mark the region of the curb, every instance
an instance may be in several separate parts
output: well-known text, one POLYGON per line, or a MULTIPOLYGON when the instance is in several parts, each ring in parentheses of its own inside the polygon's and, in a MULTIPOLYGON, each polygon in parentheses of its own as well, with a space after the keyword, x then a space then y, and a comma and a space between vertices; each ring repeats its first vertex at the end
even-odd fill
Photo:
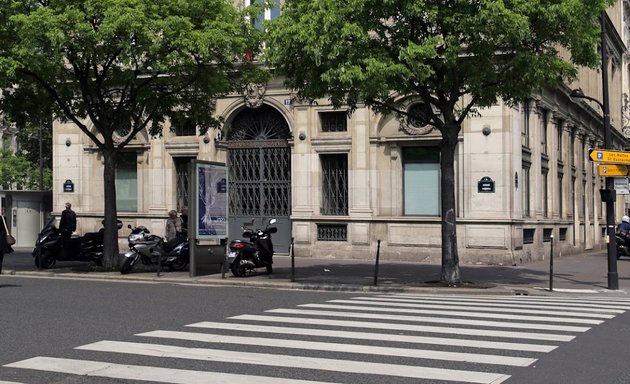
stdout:
POLYGON ((526 287, 517 287, 497 286, 486 288, 444 287, 429 287, 398 285, 381 286, 331 283, 305 283, 277 280, 265 281, 241 278, 237 281, 231 279, 213 278, 182 278, 163 276, 165 277, 134 275, 127 275, 123 277, 116 275, 98 275, 87 273, 63 273, 44 271, 25 271, 5 270, 2 274, 12 276, 38 278, 58 278, 72 280, 114 281, 118 282, 141 283, 169 284, 201 286, 219 286, 228 287, 276 289, 336 292, 392 293, 408 293, 441 294, 455 295, 460 294, 508 295, 541 296, 553 294, 552 293, 526 287))

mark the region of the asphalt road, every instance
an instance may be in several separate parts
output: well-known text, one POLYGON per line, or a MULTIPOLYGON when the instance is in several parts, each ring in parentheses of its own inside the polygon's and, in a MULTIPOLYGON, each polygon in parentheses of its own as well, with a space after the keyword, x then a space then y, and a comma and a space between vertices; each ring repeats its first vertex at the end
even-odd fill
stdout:
MULTIPOLYGON (((2 275, 0 281, 0 381, 29 384, 68 383, 108 384, 135 381, 190 383, 199 382, 262 383, 271 376, 270 383, 302 383, 306 380, 321 383, 419 383, 504 382, 510 384, 555 383, 590 384, 598 382, 610 384, 628 383, 627 346, 630 341, 630 302, 619 298, 545 298, 511 296, 505 297, 477 295, 456 297, 423 295, 416 297, 354 293, 280 290, 36 278, 2 275), (76 360, 94 376, 50 372, 48 359, 76 360), (194 332, 192 338, 177 339, 173 334, 186 335, 194 332), (107 364, 92 369, 86 361, 107 364), (546 348, 550 351, 527 351, 523 348, 546 348), (596 314, 579 315, 584 308, 596 314), (263 327, 273 327, 274 331, 262 332, 263 327), (351 304, 346 300, 360 297, 351 304)), ((54 367, 63 365, 55 360, 54 367)))

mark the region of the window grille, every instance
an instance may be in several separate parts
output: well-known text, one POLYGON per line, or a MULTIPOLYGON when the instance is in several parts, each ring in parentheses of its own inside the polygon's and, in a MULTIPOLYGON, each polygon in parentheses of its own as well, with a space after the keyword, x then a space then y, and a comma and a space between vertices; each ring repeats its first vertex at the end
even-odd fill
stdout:
POLYGON ((551 238, 553 229, 551 228, 544 228, 543 231, 543 242, 551 242, 551 238))
POLYGON ((566 241, 567 237, 567 228, 560 228, 559 231, 559 240, 562 241, 566 241))
POLYGON ((533 244, 534 241, 535 229, 523 229, 523 243, 526 244, 533 244))
POLYGON ((320 211, 322 215, 348 215, 348 163, 346 154, 322 154, 320 156, 322 171, 322 205, 320 211))
POLYGON ((347 113, 344 111, 337 111, 333 112, 319 112, 321 132, 343 132, 347 131, 347 113))
POLYGON ((195 158, 189 157, 176 157, 174 159, 176 175, 176 188, 177 210, 184 206, 189 206, 189 195, 188 191, 189 181, 189 168, 190 162, 195 158))
POLYGON ((530 112, 531 108, 530 104, 530 100, 524 100, 521 105, 523 122, 522 123, 522 129, 521 133, 522 137, 522 146, 529 148, 529 138, 530 112))
POLYGON ((317 224, 317 237, 318 241, 347 241, 347 224, 317 224))

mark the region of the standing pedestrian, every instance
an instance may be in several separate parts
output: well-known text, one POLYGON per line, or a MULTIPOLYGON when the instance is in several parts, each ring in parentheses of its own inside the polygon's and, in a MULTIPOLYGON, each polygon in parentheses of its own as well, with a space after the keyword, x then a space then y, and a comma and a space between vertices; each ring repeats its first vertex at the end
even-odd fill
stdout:
POLYGON ((71 203, 67 202, 65 205, 65 209, 66 210, 62 211, 59 227, 61 234, 64 239, 70 238, 71 234, 76 230, 76 216, 75 212, 71 208, 71 203))
POLYGON ((171 210, 168 214, 169 216, 166 223, 166 230, 165 237, 167 241, 164 244, 164 250, 169 253, 178 243, 182 235, 182 221, 180 217, 178 217, 176 210, 171 210))
POLYGON ((2 216, 0 220, 2 221, 0 224, 0 275, 2 272, 2 267, 4 255, 11 253, 14 251, 7 241, 7 234, 10 234, 7 226, 5 216, 4 218, 5 211, 4 206, 1 210, 0 215, 2 216))

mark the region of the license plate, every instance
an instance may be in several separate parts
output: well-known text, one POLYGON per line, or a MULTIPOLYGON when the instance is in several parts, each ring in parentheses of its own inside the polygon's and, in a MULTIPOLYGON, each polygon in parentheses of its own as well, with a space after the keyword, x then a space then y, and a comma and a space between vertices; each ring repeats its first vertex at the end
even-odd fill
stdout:
POLYGON ((238 253, 235 251, 230 251, 228 254, 228 262, 230 262, 230 263, 236 258, 238 253))

